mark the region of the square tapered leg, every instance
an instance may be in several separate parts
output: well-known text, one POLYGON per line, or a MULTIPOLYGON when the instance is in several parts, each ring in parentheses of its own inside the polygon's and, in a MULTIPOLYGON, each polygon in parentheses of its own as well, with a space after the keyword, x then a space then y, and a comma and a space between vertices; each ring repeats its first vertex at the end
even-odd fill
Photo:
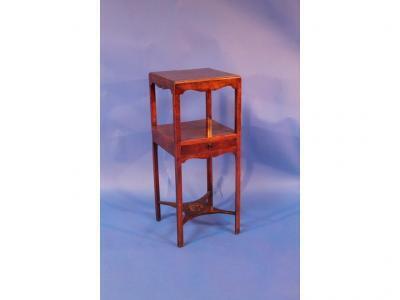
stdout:
POLYGON ((241 171, 240 164, 241 159, 240 156, 240 151, 238 151, 235 155, 235 190, 236 188, 235 195, 235 234, 239 234, 240 232, 240 176, 241 178, 240 169, 241 171))
POLYGON ((159 178, 158 161, 158 145, 154 143, 153 144, 153 168, 154 184, 155 202, 155 206, 156 220, 159 221, 161 220, 160 199, 159 178))
POLYGON ((209 194, 209 204, 212 208, 213 204, 213 181, 212 161, 212 157, 208 158, 207 159, 207 191, 209 194))
POLYGON ((182 189, 182 163, 177 159, 175 159, 175 173, 176 195, 176 209, 177 231, 177 243, 178 247, 183 247, 184 243, 183 236, 183 210, 182 189))

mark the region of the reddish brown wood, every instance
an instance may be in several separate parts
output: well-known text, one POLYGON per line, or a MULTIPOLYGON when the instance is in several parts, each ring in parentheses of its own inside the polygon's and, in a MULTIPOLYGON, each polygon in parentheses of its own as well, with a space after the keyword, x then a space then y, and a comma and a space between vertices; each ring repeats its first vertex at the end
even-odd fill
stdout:
POLYGON ((151 121, 152 129, 153 129, 157 126, 157 122, 156 103, 156 98, 155 85, 154 83, 150 83, 149 85, 150 91, 150 96, 151 114, 151 121))
MULTIPOLYGON (((211 195, 210 192, 208 192, 200 198, 196 200, 188 202, 183 203, 183 209, 185 216, 182 223, 186 223, 189 220, 195 217, 206 214, 210 214, 221 213, 226 214, 235 215, 235 211, 225 210, 219 209, 212 206, 209 199, 211 195)), ((160 201, 161 204, 170 206, 175 208, 177 207, 176 202, 164 201, 160 201)))
POLYGON ((183 225, 192 218, 206 214, 221 213, 235 215, 235 234, 240 233, 240 182, 241 132, 241 78, 237 75, 207 68, 197 69, 166 71, 149 73, 150 96, 153 145, 153 162, 156 215, 157 220, 161 219, 160 204, 176 207, 177 227, 177 244, 180 248, 184 245, 183 232, 183 225), (225 153, 231 153, 235 155, 235 211, 229 211, 216 208, 213 204, 212 158, 225 153), (187 159, 202 158, 207 159, 207 193, 198 200, 184 203, 182 197, 182 165, 187 159), (234 130, 224 125, 212 120, 212 91, 230 85, 235 91, 235 126, 234 130), (158 145, 174 156, 175 162, 176 202, 160 201, 159 188, 158 153, 158 145), (181 122, 180 111, 180 95, 187 90, 205 91, 206 95, 206 119, 185 122, 181 122), (155 86, 171 90, 173 102, 173 124, 157 125, 156 100, 155 86))
POLYGON ((235 234, 240 234, 240 198, 241 188, 240 184, 241 170, 241 81, 235 89, 235 131, 237 135, 236 143, 237 142, 236 148, 235 161, 235 190, 236 188, 235 195, 235 234))
POLYGON ((227 153, 235 153, 237 145, 236 139, 228 139, 220 141, 206 143, 194 144, 182 146, 181 154, 182 156, 182 160, 185 161, 192 158, 202 158, 215 157, 227 153))
MULTIPOLYGON (((212 99, 211 90, 210 90, 206 92, 206 121, 207 119, 206 130, 207 138, 211 138, 212 136, 212 99)), ((207 189, 209 196, 209 204, 212 208, 213 204, 213 192, 212 161, 212 157, 207 157, 207 189)))
MULTIPOLYGON (((214 142, 222 140, 231 139, 236 139, 236 133, 231 129, 215 121, 212 121, 213 135, 207 139, 206 130, 206 119, 192 121, 182 122, 180 127, 181 143, 182 146, 187 145, 203 143, 207 144, 210 142, 214 142)), ((153 129, 153 135, 159 144, 164 148, 170 147, 174 148, 174 128, 173 124, 163 124, 165 125, 160 125, 153 129)), ((174 150, 171 152, 175 153, 174 150)))
MULTIPOLYGON (((153 168, 154 182, 155 200, 155 204, 156 220, 159 221, 161 220, 160 196, 159 181, 158 158, 158 146, 157 144, 153 142, 152 146, 153 154, 153 168)), ((150 93, 151 115, 151 123, 152 129, 156 128, 157 124, 156 102, 155 89, 155 84, 150 84, 150 93)))
POLYGON ((204 196, 197 200, 185 203, 183 209, 185 213, 185 218, 184 216, 183 222, 184 224, 195 217, 202 216, 200 215, 213 214, 219 213, 226 214, 235 215, 235 212, 233 211, 219 209, 212 206, 209 199, 211 195, 208 191, 204 196))
POLYGON ((181 139, 180 104, 180 96, 174 89, 173 94, 173 118, 174 134, 175 156, 175 175, 176 195, 176 199, 177 205, 176 209, 177 223, 177 243, 178 247, 183 247, 183 210, 182 187, 182 173, 181 148, 181 139))
MULTIPOLYGON (((181 140, 183 144, 190 144, 196 142, 197 140, 208 141, 206 125, 208 120, 202 119, 200 120, 182 122, 180 128, 181 136, 181 140)), ((224 136, 224 137, 236 137, 234 130, 216 121, 212 120, 212 129, 213 134, 212 137, 224 136)), ((155 129, 158 133, 162 135, 168 140, 173 140, 174 136, 174 129, 173 124, 165 124, 161 125, 158 125, 155 129)))
POLYGON ((208 157, 207 160, 207 190, 210 194, 209 199, 209 203, 212 207, 213 203, 213 178, 212 173, 213 175, 212 168, 212 157, 208 157))
POLYGON ((159 179, 158 160, 158 147, 156 143, 153 143, 153 168, 154 182, 155 200, 155 204, 156 220, 159 221, 161 220, 161 216, 160 199, 159 179))
POLYGON ((154 72, 149 73, 149 77, 150 83, 154 83, 161 88, 167 88, 172 90, 176 88, 180 92, 187 90, 200 90, 204 91, 217 89, 229 85, 236 86, 236 82, 240 80, 240 76, 233 74, 209 68, 201 68, 199 69, 178 70, 154 72))
POLYGON ((207 90, 209 91, 206 91, 206 121, 207 119, 206 126, 206 134, 207 138, 210 138, 212 135, 212 102, 211 90, 207 90))

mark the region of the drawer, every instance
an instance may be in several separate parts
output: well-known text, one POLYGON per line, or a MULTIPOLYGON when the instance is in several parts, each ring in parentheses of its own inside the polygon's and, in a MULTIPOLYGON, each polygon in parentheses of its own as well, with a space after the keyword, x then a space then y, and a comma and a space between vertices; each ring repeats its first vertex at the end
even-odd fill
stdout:
POLYGON ((228 152, 232 152, 236 151, 236 138, 232 138, 228 139, 224 139, 219 141, 206 142, 186 145, 182 145, 181 152, 183 159, 194 158, 203 158, 212 156, 216 156, 228 152))

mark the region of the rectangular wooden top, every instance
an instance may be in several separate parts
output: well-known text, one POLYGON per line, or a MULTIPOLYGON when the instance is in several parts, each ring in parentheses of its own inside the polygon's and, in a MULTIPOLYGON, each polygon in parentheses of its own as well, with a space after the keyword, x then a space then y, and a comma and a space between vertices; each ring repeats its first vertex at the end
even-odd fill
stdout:
POLYGON ((175 85, 208 82, 216 80, 233 80, 240 79, 240 76, 235 74, 229 73, 222 71, 209 68, 200 68, 198 69, 174 70, 168 71, 150 72, 149 77, 150 81, 155 83, 161 86, 170 87, 175 85))

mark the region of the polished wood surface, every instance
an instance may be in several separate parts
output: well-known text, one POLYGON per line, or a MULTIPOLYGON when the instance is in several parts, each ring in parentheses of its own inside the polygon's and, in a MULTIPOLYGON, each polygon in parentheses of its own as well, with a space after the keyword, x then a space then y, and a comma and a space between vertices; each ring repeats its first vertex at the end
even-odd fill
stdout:
POLYGON ((154 72, 149 73, 151 120, 153 143, 153 167, 156 217, 157 221, 161 221, 161 205, 168 205, 176 208, 177 224, 177 246, 181 248, 184 244, 183 225, 189 220, 202 215, 219 213, 235 215, 235 234, 240 233, 240 191, 241 157, 241 78, 237 75, 208 68, 154 72), (235 211, 224 210, 214 207, 213 194, 212 158, 229 152, 235 156, 235 211), (195 158, 207 159, 207 193, 198 200, 183 203, 182 192, 182 164, 189 159, 195 158), (235 128, 232 129, 222 124, 212 120, 212 91, 229 85, 235 90, 235 128), (158 145, 174 156, 175 163, 176 201, 160 201, 158 158, 158 145), (180 103, 181 95, 188 90, 205 91, 206 119, 181 122, 180 103), (170 89, 172 94, 173 124, 157 124, 156 94, 155 86, 166 89, 170 89))
POLYGON ((175 70, 169 71, 151 72, 150 75, 151 78, 154 78, 154 82, 157 82, 159 80, 164 80, 169 82, 173 84, 185 83, 194 82, 224 79, 240 78, 240 76, 233 74, 213 69, 209 68, 201 68, 199 69, 175 70))
POLYGON ((170 89, 173 93, 180 94, 188 90, 207 91, 215 90, 227 86, 232 86, 234 89, 242 81, 239 75, 229 73, 209 68, 178 70, 154 72, 149 73, 149 80, 150 84, 156 84, 159 88, 170 89))
MULTIPOLYGON (((181 140, 182 144, 194 143, 199 141, 208 141, 209 138, 233 136, 234 137, 236 136, 234 130, 217 122, 212 119, 210 123, 206 118, 201 120, 189 121, 181 123, 181 140), (208 125, 210 125, 210 130, 208 130, 208 125)), ((166 139, 173 141, 174 137, 174 129, 173 124, 166 124, 162 125, 158 125, 154 130, 159 134, 164 135, 166 139)))

